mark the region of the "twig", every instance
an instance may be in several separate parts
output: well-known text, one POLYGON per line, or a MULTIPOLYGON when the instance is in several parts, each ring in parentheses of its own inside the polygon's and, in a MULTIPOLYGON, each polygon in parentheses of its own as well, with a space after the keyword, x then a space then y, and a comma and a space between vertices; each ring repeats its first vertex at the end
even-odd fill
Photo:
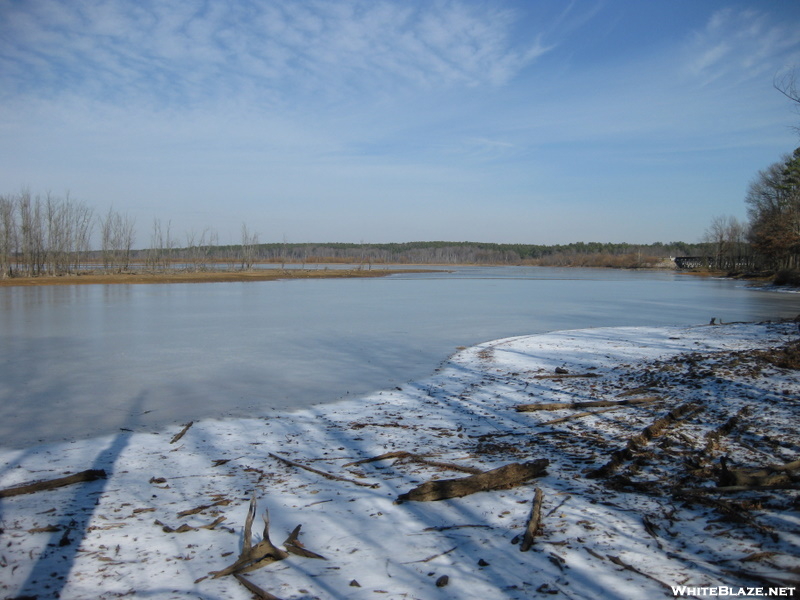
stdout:
POLYGON ((234 573, 234 577, 249 591, 262 600, 281 600, 280 598, 264 590, 250 581, 242 575, 238 573, 234 573))
POLYGON ((592 408, 597 407, 624 406, 635 405, 654 402, 663 399, 658 396, 651 396, 640 398, 634 398, 623 400, 604 400, 580 402, 552 403, 542 403, 518 405, 514 408, 518 412, 527 412, 545 410, 576 409, 592 408))
POLYGON ((188 430, 193 424, 193 421, 190 421, 189 423, 185 425, 183 429, 171 439, 170 444, 173 444, 180 440, 185 434, 188 430))
POLYGON ((428 557, 420 560, 407 562, 402 564, 426 563, 431 561, 437 558, 451 553, 457 549, 457 546, 445 551, 428 557))
POLYGON ((364 487, 376 488, 379 484, 371 484, 357 481, 322 471, 279 456, 271 453, 268 455, 286 464, 315 473, 329 479, 333 480, 342 481, 364 487))

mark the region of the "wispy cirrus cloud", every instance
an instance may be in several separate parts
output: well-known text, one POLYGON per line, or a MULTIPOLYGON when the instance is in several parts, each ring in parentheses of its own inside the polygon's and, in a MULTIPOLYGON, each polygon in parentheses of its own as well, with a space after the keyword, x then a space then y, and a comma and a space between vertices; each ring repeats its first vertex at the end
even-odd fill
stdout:
POLYGON ((51 0, 32 3, 6 3, 0 10, 5 23, 0 40, 0 63, 6 96, 33 94, 87 94, 116 101, 193 102, 248 93, 265 102, 288 102, 293 93, 306 97, 372 93, 376 91, 401 91, 403 87, 444 88, 454 86, 502 86, 549 49, 537 40, 521 45, 513 39, 514 13, 487 5, 446 2, 416 4, 361 0, 346 2, 287 2, 261 1, 207 4, 204 8, 188 3, 91 1, 72 4, 51 0))
POLYGON ((704 28, 694 33, 687 49, 686 69, 689 74, 707 83, 723 78, 731 78, 735 81, 741 81, 764 75, 775 68, 775 61, 794 48, 794 59, 800 58, 797 53, 797 32, 793 25, 777 22, 766 14, 753 9, 741 10, 725 8, 713 14, 704 28))

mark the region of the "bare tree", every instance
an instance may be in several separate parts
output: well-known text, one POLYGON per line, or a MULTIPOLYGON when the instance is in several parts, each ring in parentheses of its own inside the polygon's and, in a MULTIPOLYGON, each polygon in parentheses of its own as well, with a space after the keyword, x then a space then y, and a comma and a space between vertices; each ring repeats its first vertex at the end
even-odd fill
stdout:
POLYGON ((131 252, 135 236, 135 220, 127 215, 123 215, 115 211, 112 206, 101 222, 101 250, 105 268, 112 268, 120 272, 128 269, 130 265, 131 252))
POLYGON ((241 233, 242 237, 241 248, 241 268, 244 270, 251 270, 255 259, 255 255, 259 241, 258 232, 249 232, 246 223, 243 223, 241 233))
POLYGON ((12 197, 0 196, 0 278, 4 279, 13 275, 13 257, 16 252, 17 246, 17 230, 15 216, 15 207, 16 203, 12 197))

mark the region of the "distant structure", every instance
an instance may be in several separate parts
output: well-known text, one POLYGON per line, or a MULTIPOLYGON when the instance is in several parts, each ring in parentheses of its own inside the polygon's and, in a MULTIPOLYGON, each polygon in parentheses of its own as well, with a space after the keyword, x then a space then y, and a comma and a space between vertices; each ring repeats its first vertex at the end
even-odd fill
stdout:
POLYGON ((682 269, 709 268, 713 264, 714 260, 712 257, 698 256, 684 256, 680 257, 676 257, 673 259, 677 268, 682 269))

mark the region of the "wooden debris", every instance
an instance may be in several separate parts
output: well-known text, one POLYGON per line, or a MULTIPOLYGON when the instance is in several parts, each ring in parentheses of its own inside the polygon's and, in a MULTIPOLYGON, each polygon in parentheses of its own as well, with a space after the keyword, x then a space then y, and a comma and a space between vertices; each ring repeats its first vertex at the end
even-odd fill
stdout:
POLYGON ((549 463, 549 459, 539 459, 535 461, 524 463, 512 463, 489 471, 463 478, 443 480, 435 480, 424 483, 397 498, 396 503, 401 503, 407 501, 433 501, 466 496, 477 492, 495 489, 505 489, 513 487, 535 477, 542 475, 549 463))
POLYGON ((230 504, 230 500, 224 499, 207 505, 203 505, 195 508, 182 511, 176 514, 178 518, 180 518, 191 515, 196 514, 213 507, 218 506, 226 506, 230 504))
POLYGON ((453 552, 457 549, 457 545, 445 551, 435 554, 428 557, 420 560, 403 563, 404 564, 426 563, 431 561, 442 556, 444 556, 453 552))
POLYGON ((242 575, 238 573, 234 573, 234 577, 249 591, 261 600, 281 600, 280 598, 264 590, 250 581, 242 575))
POLYGON ((664 582, 650 575, 631 565, 624 562, 618 557, 610 555, 607 555, 608 559, 613 563, 621 567, 626 570, 636 573, 649 579, 659 584, 664 588, 672 591, 672 587, 664 582))
POLYGON ((183 429, 171 439, 170 444, 173 444, 180 440, 186 433, 193 424, 193 421, 190 421, 189 423, 185 425, 183 429))
POLYGON ((284 546, 288 552, 305 558, 327 560, 322 556, 305 548, 298 538, 302 525, 298 525, 292 532, 284 543, 284 546))
POLYGON ((537 535, 541 520, 541 510, 543 499, 543 493, 538 486, 535 490, 533 502, 527 526, 520 547, 520 551, 527 552, 531 548, 535 536, 537 535))
POLYGON ((56 489, 77 483, 88 482, 106 478, 106 472, 100 469, 87 470, 67 476, 54 479, 16 486, 8 489, 0 490, 0 498, 4 498, 44 491, 56 489))
POLYGON ((394 451, 377 456, 356 461, 342 465, 345 467, 358 465, 373 462, 395 458, 408 460, 422 464, 439 468, 446 470, 476 474, 483 473, 478 468, 431 460, 420 455, 405 451, 394 451))
POLYGON ((517 405, 514 409, 518 412, 527 412, 547 410, 576 409, 580 409, 600 407, 606 407, 625 406, 642 404, 654 402, 663 399, 658 396, 649 396, 651 397, 635 398, 624 400, 604 400, 580 402, 554 403, 544 403, 517 405))
POLYGON ((572 374, 568 373, 559 373, 548 375, 534 375, 533 378, 536 379, 551 379, 574 378, 596 378, 601 376, 595 373, 584 373, 572 374))
POLYGON ((751 486, 744 485, 734 486, 714 487, 686 488, 678 491, 682 494, 705 494, 712 493, 716 494, 755 491, 795 490, 800 489, 800 483, 788 483, 786 484, 751 486))
POLYGON ((252 546, 252 526, 256 511, 256 498, 252 495, 244 527, 242 547, 239 558, 232 564, 220 571, 212 572, 213 578, 218 578, 226 575, 243 573, 251 571, 276 561, 282 560, 289 556, 287 552, 276 547, 271 541, 269 535, 269 513, 265 510, 263 518, 265 524, 261 543, 252 546))
POLYGON ((663 432, 669 426, 703 409, 696 403, 688 402, 674 409, 648 426, 640 433, 629 439, 625 447, 613 452, 609 461, 604 465, 588 473, 587 478, 601 478, 606 477, 612 473, 624 462, 633 458, 635 451, 663 432))
POLYGON ((357 481, 322 471, 279 456, 269 452, 269 456, 270 456, 288 465, 309 471, 317 474, 328 479, 345 482, 364 487, 377 488, 379 484, 371 484, 357 481))
POLYGON ((782 465, 734 469, 728 469, 726 460, 722 460, 722 471, 719 478, 719 487, 742 487, 749 488, 782 485, 790 484, 790 474, 795 471, 800 470, 800 460, 782 465))
POLYGON ((570 420, 607 412, 622 410, 627 407, 622 406, 618 407, 614 407, 601 409, 593 411, 587 411, 573 414, 541 423, 541 425, 551 425, 556 424, 570 420))

